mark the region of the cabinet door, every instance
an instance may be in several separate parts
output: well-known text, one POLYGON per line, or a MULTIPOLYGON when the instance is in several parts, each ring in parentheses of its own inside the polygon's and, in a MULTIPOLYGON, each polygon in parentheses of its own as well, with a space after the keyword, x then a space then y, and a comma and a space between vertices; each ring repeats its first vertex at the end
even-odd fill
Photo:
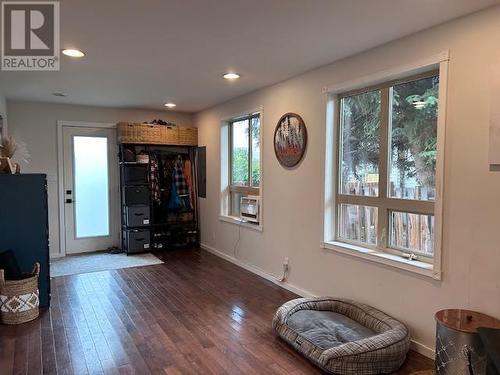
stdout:
POLYGON ((197 172, 198 176, 197 180, 198 184, 198 197, 206 198, 206 147, 205 146, 201 147, 198 147, 197 153, 198 157, 198 164, 197 162, 198 167, 197 172))
POLYGON ((47 192, 46 175, 37 175, 23 174, 21 175, 0 175, 0 250, 13 250, 17 260, 23 272, 31 272, 35 262, 39 262, 41 266, 39 282, 40 298, 40 305, 48 308, 50 295, 49 258, 48 227, 47 192))

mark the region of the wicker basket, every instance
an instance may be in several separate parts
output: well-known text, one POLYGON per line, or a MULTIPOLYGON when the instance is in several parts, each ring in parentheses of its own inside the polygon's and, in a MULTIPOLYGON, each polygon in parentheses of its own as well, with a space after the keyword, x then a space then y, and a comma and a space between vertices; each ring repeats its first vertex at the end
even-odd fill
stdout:
POLYGON ((178 129, 179 131, 177 144, 182 145, 197 145, 198 143, 198 135, 197 128, 179 127, 178 129))
POLYGON ((135 123, 127 123, 121 122, 117 124, 118 134, 118 138, 120 143, 154 143, 159 141, 162 137, 162 126, 160 125, 147 124, 135 123))
POLYGON ((4 271, 0 269, 0 314, 1 322, 5 324, 21 324, 36 319, 39 315, 39 296, 38 281, 40 270, 40 264, 37 262, 34 267, 32 273, 27 275, 27 278, 20 280, 4 280, 4 271))
POLYGON ((198 144, 198 139, 197 128, 175 127, 161 125, 121 122, 117 124, 118 142, 124 144, 146 144, 169 145, 177 145, 194 146, 198 144))
POLYGON ((161 137, 159 141, 160 144, 167 144, 174 145, 178 143, 179 128, 176 127, 162 126, 162 130, 161 137))

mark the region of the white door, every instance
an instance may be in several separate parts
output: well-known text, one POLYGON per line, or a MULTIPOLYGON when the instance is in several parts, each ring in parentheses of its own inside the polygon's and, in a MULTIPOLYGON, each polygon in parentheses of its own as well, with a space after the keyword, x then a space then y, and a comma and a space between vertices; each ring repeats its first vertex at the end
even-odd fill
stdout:
POLYGON ((116 138, 116 129, 79 127, 63 127, 63 145, 64 195, 63 199, 65 218, 65 239, 66 253, 70 254, 102 250, 119 245, 119 189, 117 145, 116 138))

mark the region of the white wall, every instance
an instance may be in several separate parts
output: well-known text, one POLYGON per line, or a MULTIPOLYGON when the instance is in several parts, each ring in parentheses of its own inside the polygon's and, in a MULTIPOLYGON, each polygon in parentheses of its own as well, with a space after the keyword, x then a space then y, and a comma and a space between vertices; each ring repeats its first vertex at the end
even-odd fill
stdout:
POLYGON ((457 307, 475 309, 500 318, 500 247, 498 237, 500 218, 500 173, 490 172, 487 164, 489 113, 489 84, 491 64, 500 47, 500 7, 496 7, 390 43, 206 110, 196 116, 200 145, 207 145, 207 198, 200 201, 202 241, 205 245, 274 276, 281 275, 283 257, 290 258, 289 284, 316 295, 345 296, 377 307, 407 323, 415 340, 430 348, 434 347, 434 313, 442 308, 457 307), (449 76, 448 111, 445 160, 443 266, 443 280, 439 282, 425 277, 321 249, 321 207, 323 144, 322 133, 325 126, 326 97, 321 90, 324 85, 343 82, 429 57, 447 49, 451 56, 449 76), (263 171, 264 229, 263 233, 243 228, 238 242, 238 226, 219 220, 220 147, 219 132, 221 119, 260 106, 264 107, 263 130, 263 171), (295 170, 284 170, 275 159, 272 141, 275 126, 281 115, 289 111, 299 113, 305 119, 309 137, 308 149, 302 164, 295 170))
POLYGON ((6 111, 6 100, 4 96, 0 95, 0 113, 5 113, 6 111))
POLYGON ((73 105, 7 100, 9 119, 9 134, 18 140, 25 142, 31 157, 29 165, 22 165, 22 173, 46 173, 48 181, 49 219, 49 232, 51 256, 60 255, 59 238, 58 193, 57 176, 57 120, 70 121, 108 123, 115 123, 119 121, 145 121, 159 118, 173 122, 180 126, 192 126, 192 115, 183 113, 160 111, 151 111, 127 109, 119 109, 73 105))
POLYGON ((7 125, 7 106, 6 99, 4 96, 0 95, 0 113, 3 117, 3 123, 4 133, 6 133, 7 125))

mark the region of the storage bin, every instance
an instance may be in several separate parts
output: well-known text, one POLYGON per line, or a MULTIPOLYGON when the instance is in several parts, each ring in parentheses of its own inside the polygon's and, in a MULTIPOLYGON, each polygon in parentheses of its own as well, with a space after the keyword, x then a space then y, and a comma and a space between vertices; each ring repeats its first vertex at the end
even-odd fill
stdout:
POLYGON ((198 133, 197 128, 182 127, 178 127, 178 132, 177 145, 197 145, 198 143, 198 133))
POLYGON ((178 144, 179 130, 179 128, 177 127, 162 126, 161 133, 161 137, 158 141, 159 144, 169 144, 174 145, 178 144))
POLYGON ((125 210, 126 212, 126 223, 128 227, 135 227, 146 226, 150 224, 150 210, 149 206, 127 206, 125 210))
POLYGON ((189 127, 183 127, 160 125, 141 123, 135 123, 119 122, 117 126, 118 142, 124 144, 145 144, 168 145, 173 145, 196 146, 198 143, 198 133, 197 128, 189 127))
POLYGON ((148 170, 147 165, 125 165, 123 168, 123 179, 124 185, 148 185, 148 170))
POLYGON ((161 135, 163 126, 151 124, 133 123, 120 122, 117 125, 118 143, 139 143, 152 144, 161 140, 161 135))
POLYGON ((149 251, 150 247, 150 231, 142 229, 131 229, 127 230, 126 237, 127 253, 137 253, 147 251, 149 251))
POLYGON ((145 186, 125 186, 124 191, 124 202, 126 206, 139 205, 149 205, 150 201, 150 196, 149 187, 145 186))
POLYGON ((36 319, 39 315, 39 295, 38 282, 40 271, 40 264, 36 262, 32 272, 27 277, 21 280, 4 280, 4 271, 0 269, 0 317, 2 323, 11 325, 24 323, 36 319))

